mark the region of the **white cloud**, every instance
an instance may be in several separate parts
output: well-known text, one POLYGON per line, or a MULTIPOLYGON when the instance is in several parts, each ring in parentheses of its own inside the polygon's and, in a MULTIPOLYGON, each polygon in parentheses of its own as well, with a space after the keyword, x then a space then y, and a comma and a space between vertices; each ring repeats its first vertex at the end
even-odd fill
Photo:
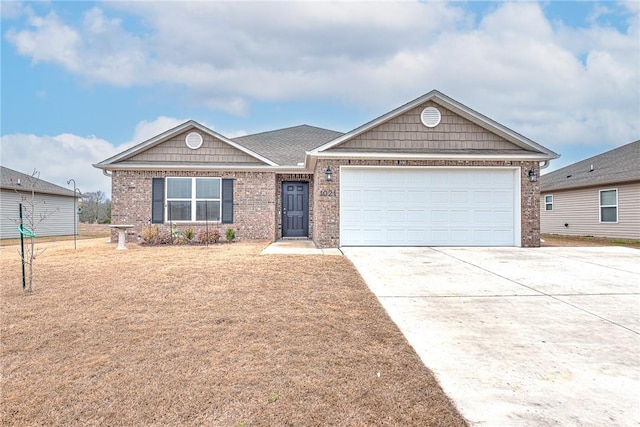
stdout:
POLYGON ((640 124, 637 116, 640 109, 640 39, 637 2, 609 3, 604 9, 594 4, 591 22, 580 28, 571 28, 546 16, 543 4, 524 2, 498 3, 474 24, 474 15, 464 10, 464 4, 441 2, 382 3, 360 2, 108 2, 87 11, 81 24, 71 28, 53 12, 43 17, 32 16, 29 29, 10 29, 6 38, 34 61, 53 61, 90 82, 107 83, 117 86, 164 85, 180 89, 185 102, 240 115, 250 115, 252 101, 329 101, 376 108, 392 108, 435 87, 550 148, 565 144, 626 143, 640 136, 640 124), (596 23, 603 15, 628 17, 626 32, 596 23), (114 16, 126 16, 140 23, 136 34, 114 16))
POLYGON ((0 160, 3 166, 28 174, 32 173, 34 169, 40 172, 41 179, 68 188, 67 180, 73 178, 80 189, 86 192, 101 190, 110 197, 111 191, 111 179, 103 174, 102 170, 94 168, 92 165, 108 158, 122 151, 170 129, 186 121, 169 117, 161 116, 151 121, 141 121, 135 126, 131 140, 122 145, 116 146, 106 140, 93 136, 85 137, 66 133, 55 136, 42 136, 30 134, 19 134, 5 135, 0 138, 1 154, 0 160))
POLYGON ((142 120, 137 124, 134 130, 133 136, 130 141, 119 147, 119 148, 123 150, 130 147, 145 141, 169 130, 187 121, 186 120, 163 116, 161 116, 151 121, 142 120))
POLYGON ((83 137, 71 134, 62 134, 55 136, 40 136, 29 134, 14 134, 1 136, 0 142, 2 149, 2 164, 7 167, 30 175, 34 169, 40 172, 40 179, 68 188, 67 180, 73 178, 80 189, 85 192, 101 190, 110 195, 110 178, 103 175, 102 171, 92 167, 92 164, 116 154, 120 150, 107 141, 93 136, 83 137))

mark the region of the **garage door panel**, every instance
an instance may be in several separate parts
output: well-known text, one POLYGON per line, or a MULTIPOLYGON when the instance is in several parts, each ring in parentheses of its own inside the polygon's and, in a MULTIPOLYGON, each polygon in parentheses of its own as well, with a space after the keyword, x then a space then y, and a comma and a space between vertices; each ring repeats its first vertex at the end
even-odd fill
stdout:
POLYGON ((448 191, 442 190, 433 190, 430 192, 430 196, 429 201, 433 204, 448 204, 450 195, 448 191))
POLYGON ((341 170, 341 244, 345 246, 369 245, 394 246, 514 246, 516 221, 516 191, 514 169, 488 169, 472 168, 465 170, 458 168, 352 168, 346 167, 341 170))

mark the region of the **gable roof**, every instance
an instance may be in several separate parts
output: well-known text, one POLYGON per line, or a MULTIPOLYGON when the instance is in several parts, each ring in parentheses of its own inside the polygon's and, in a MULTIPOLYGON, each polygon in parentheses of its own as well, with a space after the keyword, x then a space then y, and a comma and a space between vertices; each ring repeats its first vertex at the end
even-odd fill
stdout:
POLYGON ((42 179, 34 177, 0 165, 0 188, 10 190, 29 192, 33 191, 37 193, 42 193, 54 195, 73 197, 75 196, 74 191, 46 181, 42 179))
POLYGON ((541 191, 546 191, 602 185, 635 181, 640 181, 640 140, 639 140, 575 163, 541 176, 540 180, 541 191))
POLYGON ((297 165, 304 162, 306 152, 322 145, 342 135, 344 133, 307 125, 301 125, 292 127, 233 138, 234 141, 267 158, 270 159, 280 165, 297 165))
POLYGON ((436 103, 448 109, 483 128, 499 136, 534 155, 535 158, 541 160, 551 160, 559 157, 559 155, 552 151, 521 135, 445 95, 436 90, 433 90, 428 93, 405 104, 357 128, 311 151, 309 155, 320 155, 330 149, 338 146, 349 140, 370 130, 426 102, 431 101, 436 103))
POLYGON ((192 128, 197 129, 212 136, 225 143, 239 150, 265 164, 269 166, 277 166, 276 163, 245 147, 204 126, 193 120, 188 121, 169 130, 150 139, 136 145, 114 156, 93 165, 95 167, 107 170, 112 166, 136 155, 168 140, 175 136, 192 128))

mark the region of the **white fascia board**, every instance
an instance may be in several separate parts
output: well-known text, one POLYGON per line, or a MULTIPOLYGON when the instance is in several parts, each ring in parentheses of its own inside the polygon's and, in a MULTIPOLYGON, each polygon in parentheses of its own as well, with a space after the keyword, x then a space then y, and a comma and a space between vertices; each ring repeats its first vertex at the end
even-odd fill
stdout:
POLYGON ((213 136, 241 151, 271 166, 278 166, 278 164, 262 156, 235 142, 212 130, 205 127, 196 122, 192 122, 202 131, 208 133, 213 136))
POLYGON ((389 120, 394 118, 415 107, 431 99, 436 95, 437 91, 432 91, 379 117, 325 144, 309 152, 309 154, 314 155, 339 145, 389 120))
POLYGON ((197 123, 191 120, 166 131, 154 137, 140 143, 126 150, 100 162, 93 166, 100 165, 108 165, 112 163, 117 162, 144 151, 168 139, 172 136, 180 133, 190 126, 197 123))
POLYGON ((422 153, 372 153, 350 152, 323 152, 312 156, 318 158, 345 158, 352 159, 356 158, 365 159, 388 160, 515 160, 538 161, 547 160, 549 156, 542 153, 520 154, 470 154, 422 153))
POLYGON ((276 163, 232 141, 220 134, 192 120, 190 120, 182 124, 122 152, 96 164, 95 167, 106 166, 112 166, 113 163, 121 161, 146 150, 167 140, 174 136, 183 132, 192 127, 196 128, 201 131, 206 133, 258 160, 265 163, 270 166, 278 166, 276 163))
POLYGON ((504 138, 510 142, 525 149, 532 149, 548 155, 546 159, 557 159, 559 155, 510 129, 443 94, 437 90, 433 90, 428 93, 381 116, 351 131, 332 141, 309 152, 310 155, 315 155, 337 146, 353 138, 430 100, 440 105, 445 108, 449 109, 483 128, 504 138))
POLYGON ((432 100, 443 107, 449 109, 483 128, 502 137, 508 141, 525 149, 534 149, 541 152, 550 155, 549 159, 555 159, 560 157, 558 154, 548 149, 499 123, 480 113, 442 94, 437 94, 432 100))
POLYGON ((142 170, 146 171, 153 170, 178 171, 216 171, 261 172, 292 173, 309 173, 305 167, 287 166, 248 165, 242 166, 232 164, 224 165, 198 164, 158 164, 136 163, 121 163, 109 165, 92 164, 95 168, 111 171, 124 170, 142 170))

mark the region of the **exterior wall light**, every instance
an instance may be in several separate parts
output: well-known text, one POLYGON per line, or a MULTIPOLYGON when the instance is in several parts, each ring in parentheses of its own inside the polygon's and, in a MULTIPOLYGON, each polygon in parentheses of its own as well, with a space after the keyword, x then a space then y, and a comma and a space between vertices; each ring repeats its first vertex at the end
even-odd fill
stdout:
POLYGON ((332 181, 333 177, 333 172, 330 167, 331 166, 327 166, 327 167, 325 170, 326 180, 328 181, 332 181))
POLYGON ((535 170, 531 169, 532 170, 529 170, 528 174, 530 182, 536 182, 537 180, 537 175, 535 170))

